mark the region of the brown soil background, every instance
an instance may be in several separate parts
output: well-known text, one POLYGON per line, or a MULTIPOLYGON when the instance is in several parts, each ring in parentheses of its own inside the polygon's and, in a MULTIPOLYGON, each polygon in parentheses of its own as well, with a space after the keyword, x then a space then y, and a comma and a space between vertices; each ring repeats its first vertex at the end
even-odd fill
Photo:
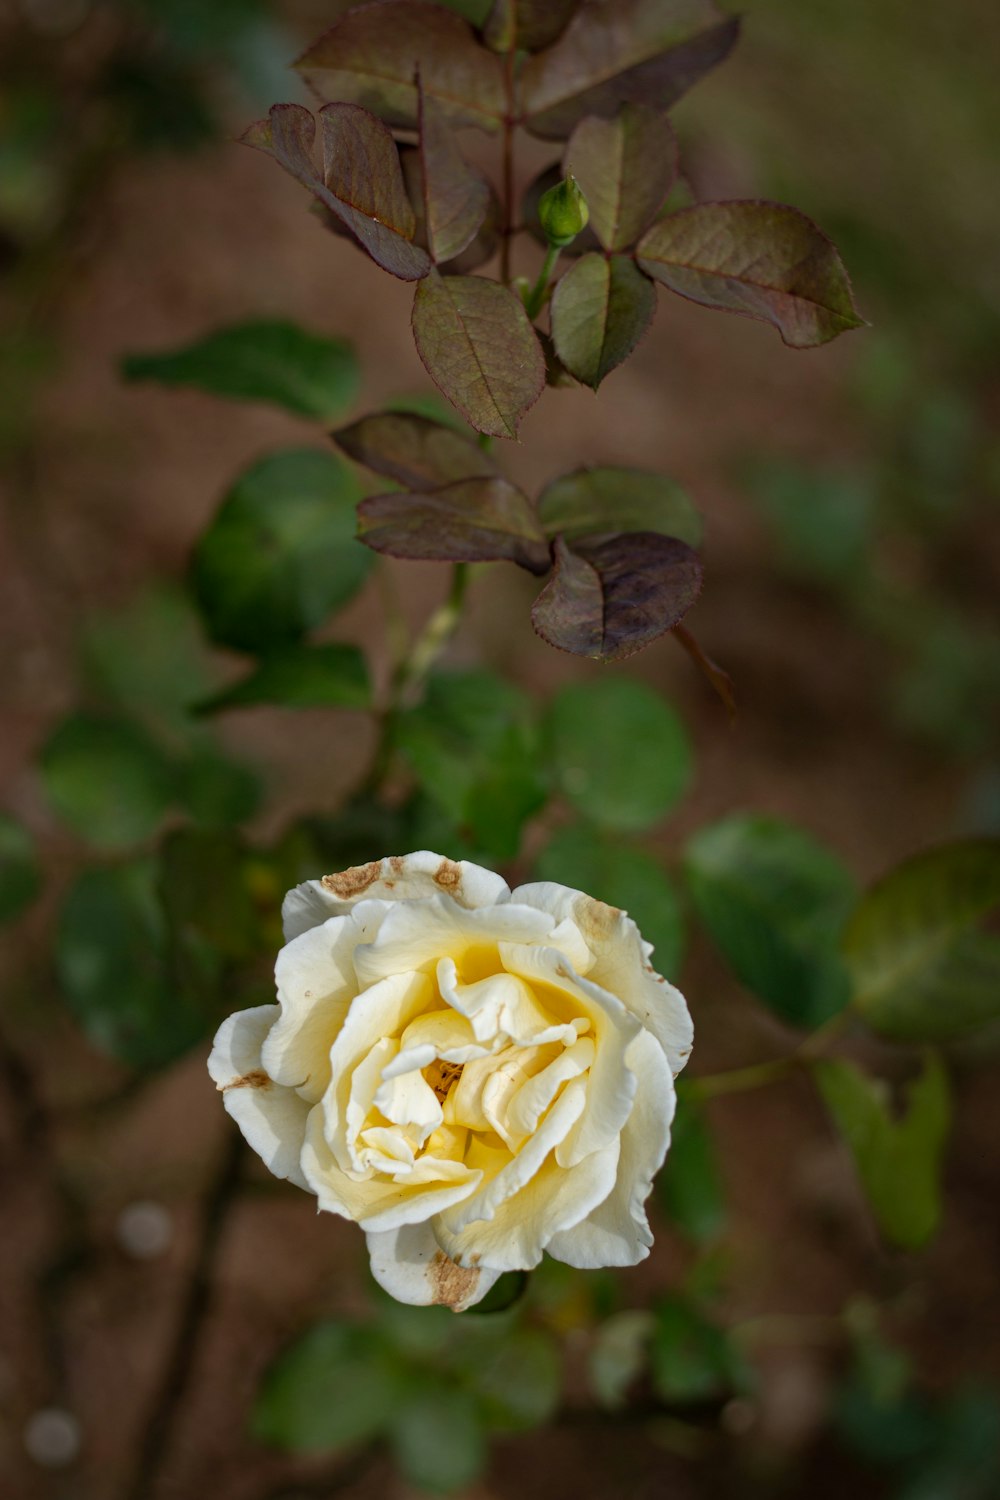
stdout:
MULTIPOLYGON (((75 639, 85 616, 183 570, 191 546, 235 471, 277 445, 316 441, 315 428, 267 410, 120 384, 115 369, 124 351, 179 345, 217 323, 273 313, 354 340, 366 371, 360 411, 391 395, 428 388, 408 334, 409 292, 315 226, 297 188, 260 157, 223 143, 188 157, 119 163, 84 220, 57 299, 63 362, 42 394, 41 440, 5 483, 1 772, 7 806, 41 836, 53 887, 8 943, 10 1059, 0 1089, 4 1213, 0 1257, 0 1494, 17 1500, 109 1500, 121 1493, 158 1381, 191 1262, 201 1195, 231 1130, 196 1055, 111 1110, 80 1110, 120 1079, 50 1007, 32 1015, 31 975, 47 975, 52 896, 80 854, 48 814, 30 765, 52 724, 79 701, 75 639), (56 1403, 79 1419, 82 1449, 72 1468, 46 1473, 26 1457, 22 1435, 32 1412, 56 1403), (161 1257, 130 1260, 115 1237, 119 1212, 145 1198, 168 1207, 175 1232, 161 1257)), ((669 641, 628 667, 676 701, 698 745, 696 790, 657 842, 668 857, 699 824, 740 807, 772 812, 803 822, 869 879, 911 851, 953 833, 961 820, 967 770, 889 732, 880 705, 889 656, 817 594, 781 577, 764 530, 733 478, 734 459, 751 448, 814 459, 855 454, 858 438, 847 389, 864 333, 810 355, 787 352, 769 330, 663 298, 654 332, 596 399, 584 391, 549 393, 526 421, 509 470, 530 485, 589 461, 666 469, 696 496, 708 523, 708 585, 690 625, 737 680, 742 713, 735 729, 669 641)), ((729 1278, 733 1318, 834 1313, 858 1290, 891 1301, 924 1378, 942 1390, 967 1375, 1000 1380, 997 1062, 960 1066, 944 1228, 927 1255, 907 1260, 880 1249, 846 1161, 809 1089, 797 1083, 716 1104, 713 1112, 732 1208, 729 1278)), ((312 1494, 402 1500, 411 1493, 383 1460, 361 1473, 294 1464, 249 1443, 245 1415, 261 1371, 283 1340, 317 1312, 356 1312, 365 1296, 360 1235, 254 1173, 223 1231, 204 1336, 156 1496, 248 1500, 312 1494)), ((837 1357, 822 1345, 779 1343, 760 1357, 761 1382, 740 1444, 708 1443, 702 1456, 679 1458, 654 1430, 594 1419, 497 1444, 494 1465, 469 1500, 673 1497, 879 1495, 879 1484, 827 1449, 822 1426, 837 1357)), ((834 88, 786 14, 762 6, 734 78, 719 74, 682 116, 697 144, 701 187, 739 197, 758 192, 760 132, 732 140, 715 131, 773 84, 785 132, 826 163, 838 128, 857 165, 855 131, 881 127, 903 140, 898 101, 842 80, 833 122, 806 104, 810 86, 834 88), (786 56, 799 54, 804 78, 785 78, 786 56)), ((369 742, 354 717, 258 709, 229 716, 224 734, 268 776, 267 831, 303 809, 333 808, 362 771, 369 742)), ((596 670, 552 653, 530 631, 530 584, 499 570, 476 586, 468 624, 449 659, 489 664, 539 694, 596 670)), ((697 941, 681 978, 698 1026, 697 1072, 769 1057, 786 1041, 697 941)), ((663 1224, 652 1259, 629 1277, 628 1304, 672 1285, 686 1255, 663 1224)), ((413 565, 393 570, 408 618, 418 623, 442 594, 443 570, 413 565)), ((379 651, 380 611, 372 591, 340 618, 337 634, 379 651)), ((860 212, 881 192, 884 162, 876 150, 857 192, 841 169, 844 194, 860 212)), ((972 183, 939 189, 963 211, 978 250, 983 228, 972 183)), ((323 18, 318 6, 287 5, 288 26, 303 37, 323 18)))

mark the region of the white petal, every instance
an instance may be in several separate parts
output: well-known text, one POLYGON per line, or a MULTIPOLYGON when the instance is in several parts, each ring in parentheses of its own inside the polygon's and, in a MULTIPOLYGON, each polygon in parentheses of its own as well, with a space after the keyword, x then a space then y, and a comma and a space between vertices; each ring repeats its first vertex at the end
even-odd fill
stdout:
POLYGON ((286 1086, 298 1088, 311 1103, 320 1099, 330 1080, 329 1053, 357 989, 352 956, 362 934, 350 916, 332 917, 290 941, 280 952, 274 969, 281 1014, 271 1031, 263 1049, 264 1066, 272 1078, 286 1086))
POLYGON ((434 996, 434 988, 427 976, 411 973, 388 978, 357 996, 351 1006, 330 1052, 331 1082, 321 1103, 328 1142, 335 1147, 342 1162, 346 1143, 343 1135, 354 1072, 377 1044, 387 1038, 396 1038, 407 1024, 426 1008, 434 996))
POLYGON ((375 898, 393 902, 421 899, 445 892, 464 908, 487 907, 509 900, 509 888, 499 875, 469 862, 456 862, 429 851, 420 851, 402 857, 394 856, 326 876, 322 880, 306 882, 288 893, 282 906, 287 938, 293 937, 333 915, 345 913, 361 900, 375 898))
POLYGON ((554 925, 548 914, 506 904, 480 910, 467 910, 448 895, 437 894, 427 899, 393 905, 386 913, 372 942, 359 947, 354 957, 359 985, 368 985, 391 974, 434 966, 443 955, 450 955, 458 964, 460 977, 466 982, 483 977, 479 967, 484 961, 492 966, 486 972, 496 972, 500 967, 494 956, 499 941, 538 942, 544 940, 554 925), (475 971, 463 972, 463 960, 468 956, 475 971))
MULTIPOLYGON (((585 1085, 579 1080, 568 1085, 536 1132, 497 1174, 455 1208, 442 1214, 439 1220, 448 1236, 456 1236, 476 1221, 493 1219, 501 1205, 517 1193, 536 1175, 545 1159, 562 1140, 585 1106, 585 1085)), ((449 1247, 442 1240, 442 1246, 451 1254, 449 1247)))
POLYGON ((374 1099, 375 1106, 393 1124, 401 1127, 414 1126, 418 1140, 422 1144, 429 1134, 443 1122, 443 1114, 439 1100, 420 1072, 411 1070, 403 1074, 394 1076, 382 1083, 377 1090, 374 1099))
POLYGON ((583 1038, 572 1046, 561 1051, 551 1063, 522 1084, 511 1099, 507 1109, 507 1125, 510 1133, 523 1136, 530 1134, 537 1128, 540 1118, 552 1103, 563 1084, 579 1076, 591 1067, 595 1054, 594 1042, 589 1038, 583 1038))
POLYGON ((529 1270, 538 1265, 543 1254, 556 1236, 574 1233, 573 1227, 595 1209, 614 1188, 620 1145, 616 1140, 610 1147, 589 1157, 571 1170, 562 1169, 550 1158, 520 1191, 500 1205, 491 1222, 475 1221, 456 1235, 447 1226, 455 1210, 436 1217, 431 1224, 438 1242, 449 1257, 463 1264, 479 1264, 500 1270, 529 1270))
POLYGON ((417 1224, 386 1232, 368 1233, 367 1240, 374 1278, 382 1288, 398 1301, 417 1306, 446 1305, 458 1313, 480 1301, 496 1282, 501 1272, 478 1267, 462 1268, 443 1255, 428 1224, 417 1224))
POLYGON ((208 1062, 208 1072, 222 1093, 225 1108, 239 1126, 248 1143, 277 1177, 288 1179, 304 1189, 310 1187, 299 1165, 310 1107, 295 1091, 273 1082, 262 1066, 261 1048, 280 1011, 275 1004, 233 1013, 218 1030, 208 1062))
POLYGON ((632 1112, 621 1136, 621 1153, 616 1184, 606 1199, 573 1229, 553 1236, 547 1248, 555 1258, 578 1268, 634 1265, 647 1256, 652 1239, 644 1207, 654 1176, 665 1157, 676 1100, 672 1078, 661 1048, 649 1034, 641 1031, 630 1047, 627 1060, 639 1083, 632 1112))
POLYGON ((618 998, 599 985, 575 973, 564 956, 554 949, 521 947, 504 944, 500 951, 505 965, 527 979, 547 1008, 559 1004, 585 1014, 591 1019, 596 1053, 589 1077, 586 1108, 577 1126, 560 1145, 557 1155, 560 1166, 570 1167, 595 1151, 606 1148, 617 1136, 629 1115, 636 1084, 624 1060, 629 1043, 639 1030, 639 1023, 618 998))
POLYGON ((440 1210, 457 1203, 476 1189, 483 1175, 461 1163, 422 1157, 409 1177, 397 1179, 374 1174, 364 1179, 349 1175, 340 1168, 324 1136, 319 1107, 315 1107, 307 1123, 306 1138, 302 1150, 301 1165, 309 1186, 316 1195, 320 1208, 360 1223, 362 1227, 381 1230, 424 1221, 440 1210))
POLYGON ((530 987, 520 977, 504 972, 469 983, 461 983, 453 957, 444 957, 437 963, 436 978, 442 998, 460 1015, 469 1019, 474 1036, 482 1043, 506 1036, 520 1046, 533 1046, 556 1042, 570 1047, 589 1024, 586 1020, 562 1021, 543 1007, 530 987))
POLYGON ((640 1022, 659 1040, 675 1075, 684 1067, 692 1048, 693 1026, 686 1002, 680 992, 657 972, 649 960, 653 951, 627 914, 574 890, 548 881, 521 886, 511 894, 512 903, 525 903, 551 913, 558 923, 568 919, 574 921, 595 958, 587 977, 619 997, 640 1022))

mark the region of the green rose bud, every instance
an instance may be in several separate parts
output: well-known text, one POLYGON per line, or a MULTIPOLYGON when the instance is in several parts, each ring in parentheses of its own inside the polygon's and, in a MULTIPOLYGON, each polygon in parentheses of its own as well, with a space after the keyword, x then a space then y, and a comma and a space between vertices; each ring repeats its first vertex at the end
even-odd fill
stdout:
POLYGON ((570 244, 585 227, 589 220, 589 206, 574 177, 570 175, 547 191, 539 201, 539 217, 542 229, 549 244, 560 249, 570 244))

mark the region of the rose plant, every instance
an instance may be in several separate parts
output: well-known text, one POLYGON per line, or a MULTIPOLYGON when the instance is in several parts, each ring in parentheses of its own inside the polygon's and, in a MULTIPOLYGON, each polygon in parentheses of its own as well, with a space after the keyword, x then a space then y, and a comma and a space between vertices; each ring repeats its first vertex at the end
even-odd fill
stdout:
POLYGON ((684 998, 650 964, 651 949, 627 914, 580 892, 546 881, 514 889, 489 870, 425 851, 361 866, 295 887, 284 900, 285 945, 276 964, 278 1003, 235 1013, 219 1029, 208 1065, 229 1112, 271 1171, 316 1194, 319 1207, 357 1222, 367 1232, 373 1275, 399 1301, 465 1308, 479 1301, 503 1272, 536 1268, 545 1252, 575 1267, 631 1266, 647 1256, 652 1238, 643 1206, 667 1149, 675 1102, 673 1081, 691 1051, 692 1024, 684 998))

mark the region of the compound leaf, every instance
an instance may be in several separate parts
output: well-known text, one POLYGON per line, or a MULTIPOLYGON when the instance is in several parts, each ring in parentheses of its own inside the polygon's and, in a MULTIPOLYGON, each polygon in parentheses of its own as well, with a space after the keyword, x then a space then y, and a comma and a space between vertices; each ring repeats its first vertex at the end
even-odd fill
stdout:
POLYGON ((436 489, 460 480, 496 474, 496 464, 481 446, 453 428, 418 413, 388 411, 371 415, 335 432, 334 440, 350 457, 367 468, 412 490, 436 489))
POLYGON ((484 176, 466 163, 456 143, 454 128, 445 109, 419 84, 419 132, 424 231, 430 256, 439 265, 454 259, 467 249, 485 220, 491 201, 491 188, 484 176))
POLYGON ((677 144, 666 114, 643 105, 626 104, 612 120, 590 115, 579 122, 568 144, 565 161, 566 171, 574 176, 589 205, 591 227, 605 250, 614 252, 628 249, 655 219, 677 177, 677 144))
POLYGON ((627 359, 648 329, 656 309, 656 292, 652 283, 627 257, 587 254, 576 261, 557 283, 551 305, 552 334, 556 352, 563 365, 576 379, 596 390, 606 375, 627 359))
POLYGON ((359 536, 371 549, 391 556, 434 561, 512 561, 539 575, 547 572, 550 564, 549 548, 530 501, 514 486, 501 477, 482 477, 459 481, 440 489, 411 493, 392 493, 367 499, 358 507, 359 536))

